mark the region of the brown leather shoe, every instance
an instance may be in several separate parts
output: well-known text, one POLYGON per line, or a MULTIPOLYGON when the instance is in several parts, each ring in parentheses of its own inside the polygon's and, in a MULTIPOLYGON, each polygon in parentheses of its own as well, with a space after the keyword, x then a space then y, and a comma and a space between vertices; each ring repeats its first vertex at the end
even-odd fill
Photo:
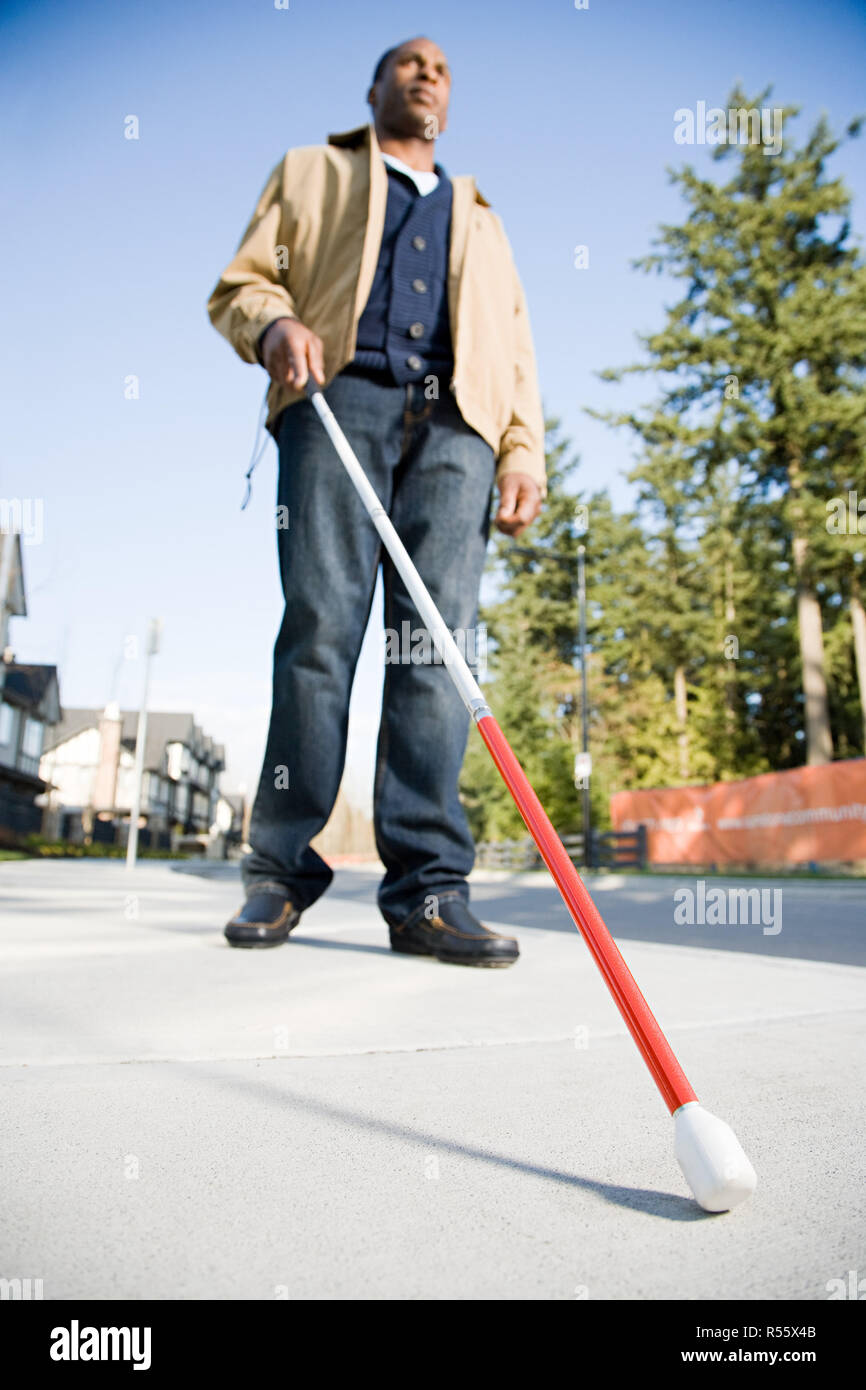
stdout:
POLYGON ((239 911, 233 916, 225 927, 224 934, 230 945, 237 947, 267 947, 279 945, 286 941, 291 931, 300 919, 301 913, 284 894, 268 888, 252 891, 239 911))
POLYGON ((439 899, 437 913, 429 918, 421 908, 399 925, 390 924, 390 941, 392 950, 398 953, 433 956, 443 962, 480 967, 499 967, 511 965, 520 955, 516 939, 493 932, 476 918, 461 897, 443 897, 439 899))

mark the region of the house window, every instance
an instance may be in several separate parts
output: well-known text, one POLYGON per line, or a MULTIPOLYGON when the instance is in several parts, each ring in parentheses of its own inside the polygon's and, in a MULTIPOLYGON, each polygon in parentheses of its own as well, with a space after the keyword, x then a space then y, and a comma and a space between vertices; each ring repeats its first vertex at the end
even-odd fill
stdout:
POLYGON ((12 708, 8 705, 4 703, 0 703, 0 746, 5 746, 11 744, 13 735, 14 725, 14 716, 12 708))
POLYGON ((39 758, 41 754, 44 734, 44 726, 41 722, 28 717, 25 722, 22 744, 22 752, 26 757, 39 758))

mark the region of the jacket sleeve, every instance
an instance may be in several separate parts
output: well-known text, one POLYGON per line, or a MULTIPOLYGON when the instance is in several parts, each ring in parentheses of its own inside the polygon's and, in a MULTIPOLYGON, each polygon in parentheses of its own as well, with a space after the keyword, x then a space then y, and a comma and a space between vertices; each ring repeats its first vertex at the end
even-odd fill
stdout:
POLYGON ((544 419, 538 383, 536 361, 526 298, 519 276, 512 260, 514 311, 515 374, 511 419, 502 436, 496 475, 498 483, 506 473, 517 472, 528 474, 536 481, 543 498, 547 494, 544 419))
POLYGON ((260 361, 258 350, 259 339, 270 323, 281 317, 299 317, 289 287, 290 248, 285 241, 286 208, 283 193, 286 171, 284 158, 272 171, 234 257, 224 271, 208 302, 208 313, 213 326, 227 338, 242 359, 251 363, 260 361))

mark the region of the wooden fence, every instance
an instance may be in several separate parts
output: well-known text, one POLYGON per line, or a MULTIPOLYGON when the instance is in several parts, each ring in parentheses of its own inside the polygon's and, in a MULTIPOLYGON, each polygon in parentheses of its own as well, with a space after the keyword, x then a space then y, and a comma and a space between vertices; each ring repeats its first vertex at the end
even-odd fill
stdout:
MULTIPOLYGON (((645 868, 647 849, 646 828, 642 824, 633 832, 592 832, 591 837, 589 863, 590 868, 645 868)), ((476 847, 476 867, 521 871, 543 867, 543 861, 532 839, 527 836, 520 839, 479 843, 476 847)), ((562 842, 573 863, 579 867, 586 865, 583 834, 562 835, 562 842)))

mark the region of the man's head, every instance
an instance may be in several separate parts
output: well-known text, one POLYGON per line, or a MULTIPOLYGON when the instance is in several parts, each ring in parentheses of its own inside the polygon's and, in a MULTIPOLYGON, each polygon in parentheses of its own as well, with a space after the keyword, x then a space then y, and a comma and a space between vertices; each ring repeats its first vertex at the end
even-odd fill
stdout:
POLYGON ((404 42, 387 51, 377 64, 367 100, 372 108, 377 135, 395 138, 423 138, 434 141, 445 129, 451 84, 451 75, 445 56, 436 44, 423 36, 404 42))

